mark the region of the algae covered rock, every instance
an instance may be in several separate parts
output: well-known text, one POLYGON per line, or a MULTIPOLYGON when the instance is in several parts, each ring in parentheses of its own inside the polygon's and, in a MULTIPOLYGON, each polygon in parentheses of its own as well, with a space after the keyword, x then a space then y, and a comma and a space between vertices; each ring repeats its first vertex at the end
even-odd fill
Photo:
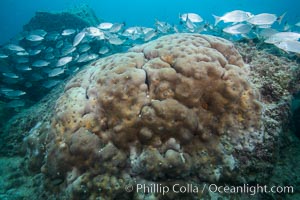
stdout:
POLYGON ((256 147, 262 145, 264 135, 262 123, 262 111, 258 92, 248 79, 247 68, 238 52, 230 42, 218 37, 194 34, 172 34, 140 46, 133 47, 128 53, 118 54, 97 60, 87 66, 66 84, 65 91, 56 102, 48 128, 44 128, 39 141, 46 148, 42 170, 49 182, 49 188, 55 188, 60 183, 60 189, 67 188, 68 193, 73 199, 76 195, 92 198, 99 196, 109 199, 116 198, 128 183, 134 184, 138 182, 163 183, 169 180, 193 180, 197 183, 204 181, 215 183, 225 181, 239 183, 248 179, 249 162, 244 161, 246 154, 249 161, 256 152, 256 147))
POLYGON ((67 28, 82 29, 86 27, 92 26, 96 26, 99 24, 99 20, 92 9, 90 7, 86 6, 80 6, 82 7, 75 8, 60 12, 41 12, 43 11, 36 12, 35 16, 30 20, 30 22, 23 27, 24 31, 30 31, 38 29, 42 29, 46 31, 60 31, 67 28))

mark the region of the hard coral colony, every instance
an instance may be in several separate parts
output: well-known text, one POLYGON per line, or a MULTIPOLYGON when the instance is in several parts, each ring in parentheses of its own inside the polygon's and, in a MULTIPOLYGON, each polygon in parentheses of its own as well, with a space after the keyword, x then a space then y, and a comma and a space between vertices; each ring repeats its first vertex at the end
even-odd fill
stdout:
MULTIPOLYGON (((248 166, 246 162, 240 162, 242 152, 250 154, 254 147, 262 142, 261 111, 258 93, 247 78, 247 70, 241 56, 230 42, 218 37, 195 34, 172 34, 130 49, 128 53, 116 54, 96 61, 88 66, 67 83, 64 93, 57 100, 51 123, 48 129, 44 123, 43 137, 39 137, 39 142, 33 149, 47 142, 42 170, 49 181, 49 188, 58 188, 62 192, 66 189, 72 198, 86 195, 90 198, 102 197, 106 199, 112 199, 124 194, 124 185, 135 182, 162 183, 167 180, 194 180, 212 182, 224 180, 238 182, 242 179, 247 180, 246 170, 248 166), (60 186, 53 184, 53 180, 59 180, 60 186)), ((42 165, 32 160, 32 165, 42 165)))

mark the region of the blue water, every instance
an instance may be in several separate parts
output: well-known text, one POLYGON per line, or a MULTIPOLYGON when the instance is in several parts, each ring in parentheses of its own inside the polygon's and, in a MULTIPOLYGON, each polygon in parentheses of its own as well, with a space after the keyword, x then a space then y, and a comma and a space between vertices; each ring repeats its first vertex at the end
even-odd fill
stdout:
POLYGON ((206 0, 146 0, 142 1, 138 0, 117 0, 111 1, 89 0, 14 0, 2 0, 0 3, 1 12, 0 13, 0 44, 3 44, 22 30, 23 25, 27 23, 34 15, 36 11, 58 11, 86 4, 90 6, 95 12, 99 19, 112 22, 126 22, 127 26, 153 26, 155 19, 166 21, 170 23, 178 23, 178 17, 179 13, 190 12, 194 12, 199 14, 206 20, 212 23, 214 20, 211 14, 222 15, 229 11, 240 9, 257 14, 264 12, 277 14, 278 16, 287 11, 287 14, 283 21, 286 21, 292 25, 300 21, 299 11, 300 5, 300 1, 292 0, 206 0))

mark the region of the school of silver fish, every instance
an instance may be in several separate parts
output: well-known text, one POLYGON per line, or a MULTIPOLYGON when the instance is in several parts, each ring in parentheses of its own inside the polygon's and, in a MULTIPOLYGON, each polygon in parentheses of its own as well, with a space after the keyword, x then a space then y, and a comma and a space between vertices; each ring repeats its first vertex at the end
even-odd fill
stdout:
POLYGON ((246 11, 238 10, 233 10, 221 16, 212 15, 215 20, 213 24, 206 21, 197 13, 187 13, 179 14, 179 23, 175 24, 171 24, 167 22, 156 20, 153 28, 140 26, 126 27, 125 23, 118 23, 104 22, 95 27, 87 27, 82 30, 69 29, 67 28, 58 32, 46 32, 45 30, 39 29, 28 32, 22 32, 0 48, 0 74, 1 78, 0 85, 0 101, 5 102, 7 107, 14 108, 20 108, 38 100, 52 88, 86 64, 98 58, 110 55, 114 53, 124 51, 131 47, 154 39, 162 35, 174 33, 186 32, 193 33, 205 33, 220 36, 229 39, 250 39, 257 38, 282 50, 287 53, 300 54, 300 22, 293 25, 286 23, 282 25, 283 19, 286 13, 279 15, 268 13, 264 13, 254 14, 246 11))

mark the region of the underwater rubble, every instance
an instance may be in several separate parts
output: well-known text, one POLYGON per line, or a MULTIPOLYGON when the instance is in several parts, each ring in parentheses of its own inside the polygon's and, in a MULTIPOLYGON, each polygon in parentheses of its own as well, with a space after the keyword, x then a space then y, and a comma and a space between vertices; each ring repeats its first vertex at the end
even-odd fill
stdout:
MULTIPOLYGON (((291 169, 284 160, 290 160, 292 155, 283 155, 284 151, 278 150, 289 145, 297 146, 300 140, 294 139, 288 125, 291 118, 290 107, 292 96, 299 88, 299 63, 284 57, 277 57, 264 50, 258 50, 254 44, 238 42, 234 44, 224 39, 214 36, 184 33, 168 35, 145 44, 133 47, 126 53, 121 53, 98 59, 85 66, 75 75, 37 104, 15 116, 7 124, 4 130, 5 134, 1 139, 1 157, 16 157, 22 164, 21 172, 32 178, 33 182, 24 183, 15 187, 28 187, 35 194, 35 198, 62 199, 204 199, 225 198, 246 199, 250 197, 245 194, 213 194, 207 191, 180 194, 170 193, 163 196, 159 193, 127 192, 123 189, 128 185, 144 184, 181 185, 192 184, 200 187, 210 183, 227 185, 283 183, 287 182, 281 175, 290 171, 279 173, 277 166, 284 164, 287 171, 291 169)), ((271 194, 256 194, 255 199, 272 199, 271 194)), ((293 175, 299 180, 299 169, 294 167, 293 175)), ((294 181, 296 190, 295 199, 299 193, 299 182, 294 181)), ((19 194, 23 198, 29 193, 19 194)), ((6 177, 10 182, 14 177, 6 177)), ((282 195, 286 200, 291 197, 282 195)), ((298 152, 286 152, 292 154, 298 152)))

